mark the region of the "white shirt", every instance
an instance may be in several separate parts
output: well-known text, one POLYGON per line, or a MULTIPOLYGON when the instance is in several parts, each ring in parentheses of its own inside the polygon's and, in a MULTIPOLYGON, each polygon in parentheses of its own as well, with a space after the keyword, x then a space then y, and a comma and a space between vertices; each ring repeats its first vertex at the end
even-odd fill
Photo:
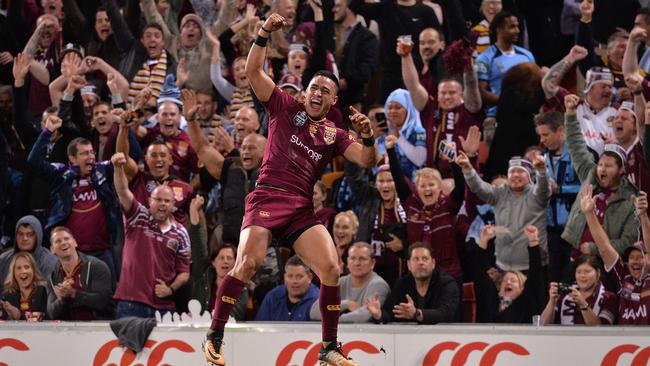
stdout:
POLYGON ((597 152, 598 155, 602 154, 606 139, 614 140, 614 134, 612 126, 613 120, 617 110, 611 106, 607 106, 598 113, 594 113, 584 101, 577 107, 577 117, 586 142, 587 146, 597 152))

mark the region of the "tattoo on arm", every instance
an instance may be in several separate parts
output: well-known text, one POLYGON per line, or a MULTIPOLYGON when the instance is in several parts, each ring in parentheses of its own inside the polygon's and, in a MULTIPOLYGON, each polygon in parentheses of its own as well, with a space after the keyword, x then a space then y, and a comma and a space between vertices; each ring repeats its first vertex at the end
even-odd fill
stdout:
POLYGON ((33 56, 35 55, 36 49, 39 43, 42 36, 44 29, 43 25, 39 27, 37 27, 37 28, 32 36, 29 40, 23 51, 23 53, 27 53, 33 56))
POLYGON ((553 97, 557 92, 559 88, 559 84, 568 70, 570 69, 573 64, 566 58, 565 58, 553 65, 547 73, 542 80, 542 87, 544 91, 547 98, 553 97))
POLYGON ((477 77, 475 72, 472 70, 464 72, 464 100, 465 106, 468 110, 472 112, 476 112, 480 110, 482 106, 482 102, 477 77))

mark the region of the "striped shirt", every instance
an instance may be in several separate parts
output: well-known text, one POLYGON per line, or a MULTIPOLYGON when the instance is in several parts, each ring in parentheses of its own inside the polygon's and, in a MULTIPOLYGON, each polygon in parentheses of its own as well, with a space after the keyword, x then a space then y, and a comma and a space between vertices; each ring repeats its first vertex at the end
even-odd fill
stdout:
POLYGON ((152 96, 157 99, 161 93, 167 72, 167 52, 163 49, 160 57, 156 60, 149 60, 145 61, 129 84, 128 101, 132 103, 137 94, 146 87, 150 88, 152 92, 152 96))
POLYGON ((114 297, 117 300, 137 302, 150 306, 155 309, 175 310, 175 305, 173 297, 159 298, 155 296, 154 289, 157 283, 156 279, 162 279, 167 285, 171 284, 179 273, 188 273, 190 262, 190 241, 186 229, 172 220, 169 228, 165 232, 161 231, 159 224, 155 221, 145 206, 134 199, 131 209, 123 213, 126 219, 123 259, 120 278, 114 297))
POLYGON ((484 52, 490 45, 489 28, 490 23, 484 19, 476 25, 469 30, 476 36, 475 51, 472 57, 476 58, 480 54, 484 52))

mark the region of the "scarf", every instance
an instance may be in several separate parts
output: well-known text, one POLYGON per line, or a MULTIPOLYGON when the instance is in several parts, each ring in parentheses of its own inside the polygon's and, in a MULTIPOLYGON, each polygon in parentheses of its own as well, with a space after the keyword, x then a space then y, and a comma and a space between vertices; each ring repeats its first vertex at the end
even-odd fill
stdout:
MULTIPOLYGON (((577 304, 572 301, 570 295, 566 295, 562 300, 560 311, 560 317, 561 321, 560 324, 565 325, 571 325, 575 324, 575 317, 580 313, 577 311, 577 304)), ((599 314, 604 300, 605 290, 604 286, 600 282, 596 284, 596 288, 592 296, 586 299, 588 305, 597 316, 599 314)))
POLYGON ((161 93, 167 72, 167 52, 163 49, 160 57, 156 60, 146 60, 137 72, 129 86, 128 101, 132 102, 139 92, 146 87, 150 88, 152 92, 152 96, 157 99, 161 93))
POLYGON ((436 131, 432 146, 433 150, 433 161, 437 163, 438 159, 439 150, 438 146, 441 140, 441 135, 444 129, 445 133, 445 140, 451 143, 455 143, 453 138, 455 125, 457 118, 456 107, 454 110, 446 112, 440 111, 442 118, 440 119, 440 123, 436 131))

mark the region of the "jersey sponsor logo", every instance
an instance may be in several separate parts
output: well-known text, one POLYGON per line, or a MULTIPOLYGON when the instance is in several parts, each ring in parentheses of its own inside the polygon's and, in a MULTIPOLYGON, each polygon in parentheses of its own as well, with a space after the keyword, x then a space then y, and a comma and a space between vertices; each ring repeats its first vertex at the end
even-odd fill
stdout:
POLYGON ((475 351, 482 351, 483 353, 479 365, 494 365, 499 354, 506 351, 520 356, 525 356, 530 355, 529 351, 522 346, 518 344, 510 342, 503 342, 492 345, 484 342, 471 342, 461 346, 461 343, 451 341, 440 343, 432 347, 425 356, 422 366, 437 365, 442 353, 446 351, 454 351, 454 355, 449 366, 460 366, 465 365, 471 353, 475 351))
MULTIPOLYGON (((321 342, 313 343, 304 339, 290 343, 281 350, 276 359, 275 366, 285 366, 294 365, 311 366, 317 364, 318 360, 318 354, 321 347, 321 342), (295 354, 299 350, 306 350, 307 352, 302 363, 303 364, 292 362, 295 354)), ((380 350, 370 343, 363 341, 351 341, 342 345, 342 349, 345 354, 348 355, 354 351, 358 351, 368 354, 379 354, 383 349, 380 350)))
POLYGON ((84 201, 96 201, 97 199, 97 194, 96 190, 92 189, 94 190, 85 191, 77 194, 73 194, 73 202, 84 201))
POLYGON ((326 144, 330 145, 334 143, 336 138, 336 129, 331 127, 325 126, 324 135, 324 140, 326 144))
POLYGON ((309 147, 304 144, 303 143, 296 135, 292 135, 290 141, 294 144, 298 146, 300 148, 304 150, 311 159, 317 162, 321 160, 322 159, 322 155, 318 153, 309 147))
POLYGON ((628 320, 637 320, 635 319, 640 318, 642 319, 647 318, 647 310, 645 304, 641 304, 637 309, 631 308, 626 308, 621 316, 623 319, 628 320))
POLYGON ((271 215, 270 212, 266 211, 259 211, 259 216, 268 218, 271 215))
POLYGON ((235 304, 237 300, 234 298, 227 296, 223 295, 221 298, 221 301, 227 303, 234 305, 235 304))
POLYGON ((298 127, 303 126, 307 120, 307 113, 304 111, 300 111, 294 116, 293 120, 293 124, 298 127))
POLYGON ((327 305, 326 308, 329 311, 339 311, 341 310, 341 306, 339 305, 327 305))

